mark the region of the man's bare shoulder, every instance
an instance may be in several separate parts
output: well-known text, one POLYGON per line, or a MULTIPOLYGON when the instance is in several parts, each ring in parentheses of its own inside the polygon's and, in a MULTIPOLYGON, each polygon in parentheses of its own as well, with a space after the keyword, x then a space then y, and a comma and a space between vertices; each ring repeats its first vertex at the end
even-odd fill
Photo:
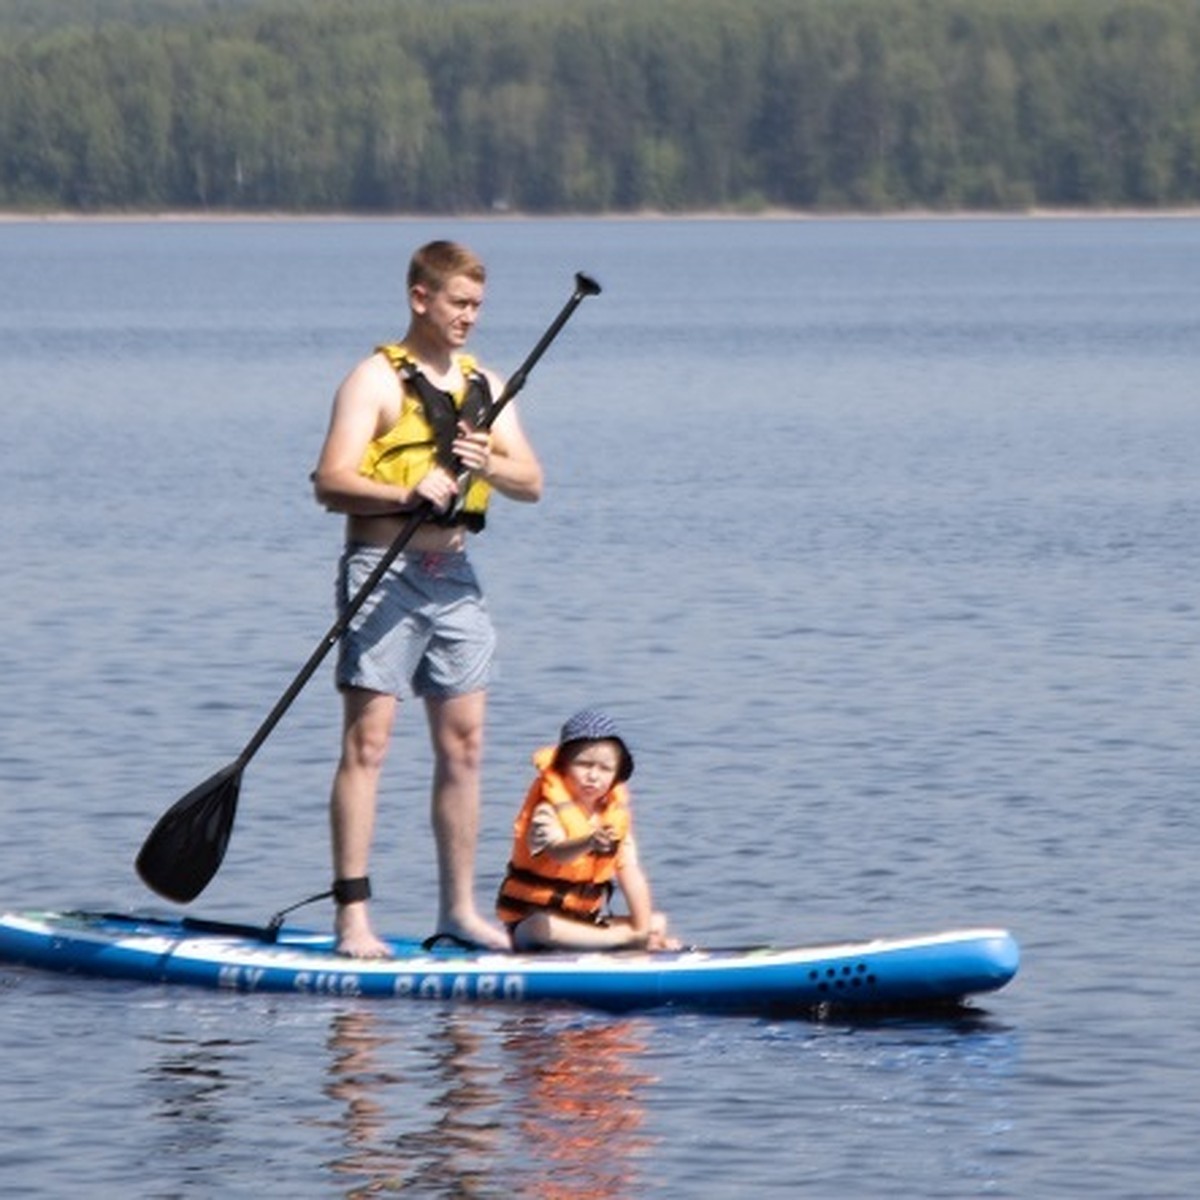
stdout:
POLYGON ((397 401, 401 390, 399 379, 385 355, 378 351, 363 359, 352 368, 338 388, 338 403, 345 404, 384 407, 393 407, 397 401))

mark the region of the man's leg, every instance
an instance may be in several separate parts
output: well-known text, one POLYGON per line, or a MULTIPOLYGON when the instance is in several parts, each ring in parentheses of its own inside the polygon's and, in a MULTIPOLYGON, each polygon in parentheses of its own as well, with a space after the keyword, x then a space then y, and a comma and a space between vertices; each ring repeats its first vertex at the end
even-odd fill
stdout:
MULTIPOLYGON (((376 810, 379 780, 393 725, 397 702, 394 696, 357 689, 343 690, 344 716, 342 750, 333 785, 330 810, 334 879, 351 879, 367 876, 376 810)), ((366 900, 337 906, 335 928, 339 952, 357 957, 376 957, 388 955, 388 949, 372 932, 366 900)))
POLYGON ((460 937, 494 949, 510 949, 507 933, 482 918, 475 907, 474 874, 478 835, 481 789, 481 762, 487 693, 480 691, 447 699, 431 699, 426 702, 435 761, 432 791, 431 816, 437 847, 439 878, 439 905, 436 931, 460 937))

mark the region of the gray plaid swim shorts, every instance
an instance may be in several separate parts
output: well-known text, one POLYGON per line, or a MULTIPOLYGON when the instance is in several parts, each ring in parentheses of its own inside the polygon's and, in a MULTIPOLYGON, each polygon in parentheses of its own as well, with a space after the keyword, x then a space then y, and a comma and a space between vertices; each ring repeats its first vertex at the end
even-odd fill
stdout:
MULTIPOLYGON (((401 552, 357 613, 339 642, 336 682, 339 688, 354 687, 402 697, 409 693, 428 699, 446 699, 486 689, 489 681, 496 642, 495 631, 474 569, 465 552, 431 553, 401 552)), ((339 562, 338 595, 339 612, 359 589, 385 552, 379 546, 349 545, 339 562)))

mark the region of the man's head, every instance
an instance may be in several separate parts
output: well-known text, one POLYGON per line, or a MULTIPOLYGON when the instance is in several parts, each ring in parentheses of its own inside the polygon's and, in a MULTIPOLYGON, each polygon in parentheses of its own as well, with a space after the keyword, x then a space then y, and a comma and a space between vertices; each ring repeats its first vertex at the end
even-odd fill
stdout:
POLYGON ((418 249, 411 260, 408 275, 410 328, 405 340, 418 340, 428 353, 435 347, 451 350, 461 349, 466 343, 477 319, 483 302, 486 273, 482 262, 474 253, 462 245, 447 241, 434 241, 418 249))
POLYGON ((486 281, 486 270, 481 260, 468 248, 458 243, 444 240, 437 240, 420 247, 413 255, 409 265, 407 283, 409 291, 419 287, 430 293, 436 293, 442 290, 453 277, 463 276, 482 286, 486 281))

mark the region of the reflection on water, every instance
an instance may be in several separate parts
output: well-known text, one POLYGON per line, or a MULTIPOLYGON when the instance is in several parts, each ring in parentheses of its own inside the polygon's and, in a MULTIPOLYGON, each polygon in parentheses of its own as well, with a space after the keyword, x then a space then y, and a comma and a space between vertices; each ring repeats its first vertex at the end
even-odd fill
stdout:
MULTIPOLYGON (((137 1036, 111 1047, 112 1061, 80 1062, 75 1088, 94 1106, 95 1081, 121 1077, 115 1063, 135 1059, 141 1088, 133 1106, 108 1105, 91 1141, 74 1125, 55 1186, 21 1195, 129 1195, 132 1169, 139 1196, 216 1195, 288 1200, 297 1194, 358 1198, 395 1194, 478 1200, 641 1200, 649 1196, 748 1194, 788 1196, 806 1181, 821 1180, 822 1194, 875 1195, 887 1172, 920 1156, 925 1177, 1002 1189, 1009 1183, 1027 1122, 1013 1092, 1022 1064, 1020 1031, 982 1012, 965 1021, 882 1019, 850 1025, 720 1018, 696 1014, 618 1017, 559 1008, 371 1004, 345 1001, 277 1004, 275 998, 175 995, 140 1006, 118 996, 137 1036), (779 1103, 780 1072, 805 1082, 804 1103, 779 1103), (927 1141, 929 1112, 939 1113, 940 1139, 927 1141)), ((20 1114, 32 1128, 41 1124, 36 1084, 23 1080, 28 1105, 20 1114)), ((92 1019, 97 1008, 94 993, 81 992, 80 1019, 92 1019)), ((64 1030, 56 1028, 46 1040, 60 1045, 64 1030)))
POLYGON ((499 1145, 497 1114, 501 1100, 481 1053, 484 1041, 467 1014, 447 1012, 408 1069, 399 1033, 365 1008, 336 1014, 330 1030, 327 1096, 338 1102, 344 1153, 329 1164, 334 1173, 359 1179, 345 1194, 349 1197, 362 1197, 414 1186, 421 1194, 464 1196, 479 1195, 491 1176, 499 1145), (414 1097, 422 1097, 413 1111, 414 1097))
POLYGON ((229 1093, 239 1076, 238 1064, 244 1060, 246 1042, 236 1042, 227 1038, 195 1038, 163 1035, 158 1041, 166 1048, 149 1074, 155 1091, 157 1115, 169 1122, 179 1122, 180 1136, 175 1136, 175 1141, 185 1141, 192 1136, 209 1144, 219 1128, 233 1119, 229 1112, 229 1093))
POLYGON ((528 1194, 543 1200, 611 1200, 636 1194, 640 1163, 654 1144, 644 1131, 646 1089, 656 1081, 638 1063, 646 1048, 637 1020, 581 1020, 569 1026, 553 1028, 535 1013, 505 1023, 502 1043, 507 1066, 506 1092, 518 1096, 519 1128, 527 1154, 539 1167, 535 1186, 528 1194))
MULTIPOLYGON (((258 1046, 254 1039, 231 1039, 224 1036, 161 1030, 153 1036, 154 1060, 139 1072, 151 1100, 149 1110, 158 1136, 150 1141, 143 1183, 149 1187, 155 1169, 185 1173, 193 1186, 205 1191, 217 1188, 243 1154, 248 1095, 254 1086, 248 1060, 258 1046)), ((99 1169, 92 1172, 99 1196, 99 1169)))
POLYGON ((203 1137, 210 1140, 215 1126, 219 1126, 226 1119, 222 1111, 224 1095, 231 1085, 227 1065, 232 1057, 233 1043, 223 1039, 183 1041, 157 1064, 156 1073, 161 1086, 160 1091, 159 1114, 166 1120, 183 1120, 185 1124, 200 1127, 203 1137))
MULTIPOLYGON (((141 1068, 155 1133, 150 1157, 207 1189, 251 1162, 259 1198, 276 1194, 280 1170, 322 1178, 348 1200, 402 1191, 424 1197, 527 1197, 536 1200, 629 1200, 646 1192, 641 1168, 656 1141, 645 1131, 651 1090, 659 1084, 644 1065, 650 1021, 557 1009, 415 1006, 338 1006, 292 1027, 278 1025, 279 1014, 247 1005, 246 1010, 191 1009, 188 1027, 144 1031, 152 1060, 141 1068), (247 1034, 235 1040, 192 1025, 205 1020, 235 1021, 247 1034), (246 1123, 259 1123, 256 1139, 245 1138, 246 1123)), ((156 1011, 153 1020, 178 1016, 156 1011)), ((288 1184, 278 1194, 295 1195, 288 1184)))
POLYGON ((462 1008, 434 1012, 430 1034, 417 1045, 402 1045, 402 1033, 370 1008, 340 1012, 332 1021, 327 1096, 339 1103, 343 1153, 328 1165, 334 1173, 356 1179, 345 1195, 354 1198, 412 1188, 422 1195, 456 1196, 522 1195, 545 1200, 618 1200, 635 1195, 639 1164, 651 1141, 642 1133, 645 1087, 654 1080, 636 1064, 645 1047, 633 1022, 539 1013, 514 1016, 462 1008))

